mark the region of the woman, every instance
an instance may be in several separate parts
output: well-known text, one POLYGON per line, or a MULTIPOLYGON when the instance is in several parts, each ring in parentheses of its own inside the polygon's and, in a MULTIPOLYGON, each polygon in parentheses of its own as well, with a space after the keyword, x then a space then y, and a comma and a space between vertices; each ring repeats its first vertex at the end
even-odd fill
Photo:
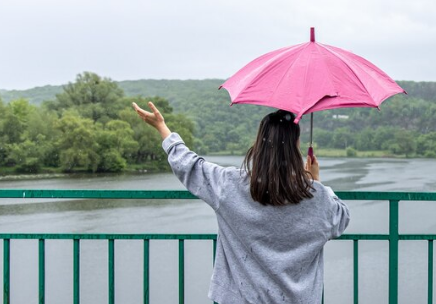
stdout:
POLYGON ((133 107, 142 119, 157 130, 163 138, 163 147, 168 155, 168 160, 175 174, 190 192, 210 205, 216 213, 218 225, 218 239, 215 263, 209 291, 209 299, 222 304, 321 303, 323 284, 323 247, 326 242, 341 235, 349 223, 349 212, 347 207, 330 189, 319 182, 319 165, 315 156, 311 161, 309 157, 304 168, 299 147, 300 126, 293 123, 294 117, 292 113, 280 110, 265 117, 260 125, 256 141, 247 153, 242 170, 233 167, 225 168, 208 162, 187 148, 178 134, 171 133, 158 109, 150 102, 149 106, 152 112, 145 111, 134 103, 133 107))

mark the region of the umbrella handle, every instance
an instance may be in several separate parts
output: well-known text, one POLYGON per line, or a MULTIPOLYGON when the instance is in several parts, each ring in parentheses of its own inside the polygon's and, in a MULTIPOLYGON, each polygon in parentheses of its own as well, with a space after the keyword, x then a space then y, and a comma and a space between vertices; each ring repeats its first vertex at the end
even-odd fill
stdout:
POLYGON ((309 155, 311 160, 311 164, 313 164, 313 154, 314 156, 313 149, 313 117, 313 113, 312 111, 310 118, 310 144, 308 150, 308 155, 309 155))
POLYGON ((311 160, 311 164, 313 164, 313 158, 314 160, 313 155, 314 155, 313 151, 313 147, 311 145, 308 149, 308 154, 311 160))

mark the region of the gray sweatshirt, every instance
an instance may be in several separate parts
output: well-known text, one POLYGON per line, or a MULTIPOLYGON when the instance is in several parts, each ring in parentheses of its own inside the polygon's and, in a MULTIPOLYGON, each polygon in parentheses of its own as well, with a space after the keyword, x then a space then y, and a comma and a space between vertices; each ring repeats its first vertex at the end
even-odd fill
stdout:
POLYGON ((321 303, 323 284, 323 247, 326 242, 341 235, 349 223, 349 211, 346 205, 327 187, 316 181, 312 184, 315 189, 313 198, 304 200, 299 203, 282 206, 264 206, 252 199, 250 193, 250 180, 245 171, 234 167, 224 167, 208 162, 187 148, 179 135, 173 132, 161 144, 168 155, 168 160, 174 173, 190 192, 211 206, 216 213, 218 225, 218 237, 215 263, 208 296, 212 300, 221 304, 248 304, 301 303, 308 304, 321 303))

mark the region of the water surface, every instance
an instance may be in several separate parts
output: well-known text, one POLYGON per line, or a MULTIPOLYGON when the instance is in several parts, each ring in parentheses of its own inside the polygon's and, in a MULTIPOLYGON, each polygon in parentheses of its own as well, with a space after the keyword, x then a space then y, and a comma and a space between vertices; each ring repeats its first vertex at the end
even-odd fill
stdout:
MULTIPOLYGON (((216 233, 217 225, 213 211, 200 200, 86 200, 32 199, 0 199, 0 232, 77 233, 216 233)), ((423 159, 378 159, 320 158, 322 182, 337 191, 407 191, 436 192, 436 161, 423 159)), ((137 174, 65 176, 58 178, 15 180, 0 180, 0 189, 108 189, 131 190, 180 190, 185 188, 171 173, 152 174, 137 174)), ((388 243, 380 241, 359 242, 359 291, 361 303, 387 303, 388 243)), ((327 244, 325 251, 326 303, 352 303, 352 243, 345 241, 335 241, 327 244)), ((116 243, 116 299, 119 304, 142 303, 142 241, 121 241, 116 243)), ((107 303, 107 243, 102 241, 83 241, 81 247, 81 303, 107 303)), ((177 303, 177 242, 165 241, 153 241, 151 248, 151 303, 177 303)), ((32 303, 37 301, 37 241, 13 241, 11 247, 11 290, 13 303, 32 303)), ((400 303, 426 303, 426 242, 400 242, 400 303)), ((47 303, 70 303, 72 299, 72 243, 68 241, 47 241, 47 303)), ((212 268, 212 242, 186 241, 186 303, 210 303, 206 296, 212 268)), ((388 203, 381 201, 348 201, 352 217, 347 233, 388 233, 388 203)), ((436 233, 436 202, 400 202, 400 233, 436 233)), ((226 157, 206 157, 211 161, 227 166, 241 166, 242 156, 226 157)))

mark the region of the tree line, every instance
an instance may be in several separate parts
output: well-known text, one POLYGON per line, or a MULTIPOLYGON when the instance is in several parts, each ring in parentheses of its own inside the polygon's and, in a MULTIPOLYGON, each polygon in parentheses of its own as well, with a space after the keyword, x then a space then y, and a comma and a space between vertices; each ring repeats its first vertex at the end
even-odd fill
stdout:
MULTIPOLYGON (((251 105, 236 105, 229 107, 230 99, 226 91, 217 89, 225 81, 218 79, 194 80, 146 80, 115 82, 108 78, 103 78, 93 73, 86 72, 77 76, 76 81, 59 88, 50 86, 23 91, 1 92, 8 102, 0 102, 0 166, 5 169, 12 168, 20 172, 36 172, 52 169, 66 171, 118 172, 128 169, 168 169, 165 156, 160 146, 161 140, 150 128, 145 127, 131 107, 132 100, 143 106, 151 99, 161 109, 170 127, 181 134, 189 146, 201 154, 216 153, 245 153, 253 141, 260 121, 265 115, 275 109, 251 105)), ((370 108, 357 108, 330 110, 315 113, 314 127, 314 143, 319 148, 346 149, 349 156, 354 156, 356 151, 385 151, 387 155, 413 157, 436 157, 436 82, 399 82, 409 95, 396 95, 382 103, 380 111, 370 108)), ((309 139, 309 118, 305 115, 301 121, 303 150, 309 139)))
MULTIPOLYGON (((401 94, 393 96, 382 103, 379 110, 372 108, 347 108, 324 111, 314 113, 314 132, 313 137, 315 145, 319 148, 336 149, 346 149, 352 157, 355 151, 383 151, 387 156, 416 157, 436 157, 436 82, 397 81, 399 85, 407 91, 407 95, 401 94)), ((253 141, 260 121, 264 116, 275 109, 251 105, 240 105, 226 106, 231 102, 228 93, 224 90, 217 90, 224 80, 220 79, 208 79, 204 80, 144 80, 119 82, 120 87, 128 94, 133 95, 161 96, 168 99, 175 112, 185 113, 195 124, 195 148, 204 153, 216 153, 222 151, 229 153, 245 153, 253 141)), ((309 115, 305 115, 300 123, 302 131, 301 138, 303 152, 309 141, 309 115)))
MULTIPOLYGON (((348 156, 354 156, 357 151, 383 151, 385 156, 416 157, 436 157, 436 82, 426 82, 398 81, 399 85, 407 91, 408 95, 398 94, 388 99, 382 103, 379 110, 372 108, 347 108, 324 111, 314 113, 314 132, 313 137, 315 145, 319 148, 347 150, 348 156)), ((185 114, 195 122, 195 128, 196 148, 203 153, 217 153, 223 151, 230 153, 245 153, 253 141, 260 121, 264 116, 275 109, 251 105, 234 105, 229 108, 230 99, 227 92, 217 88, 225 81, 218 79, 200 80, 145 80, 120 82, 120 86, 127 92, 138 94, 158 95, 167 98, 174 110, 185 114)), ((306 151, 309 140, 309 115, 305 115, 300 123, 302 131, 301 137, 302 151, 306 151)))

